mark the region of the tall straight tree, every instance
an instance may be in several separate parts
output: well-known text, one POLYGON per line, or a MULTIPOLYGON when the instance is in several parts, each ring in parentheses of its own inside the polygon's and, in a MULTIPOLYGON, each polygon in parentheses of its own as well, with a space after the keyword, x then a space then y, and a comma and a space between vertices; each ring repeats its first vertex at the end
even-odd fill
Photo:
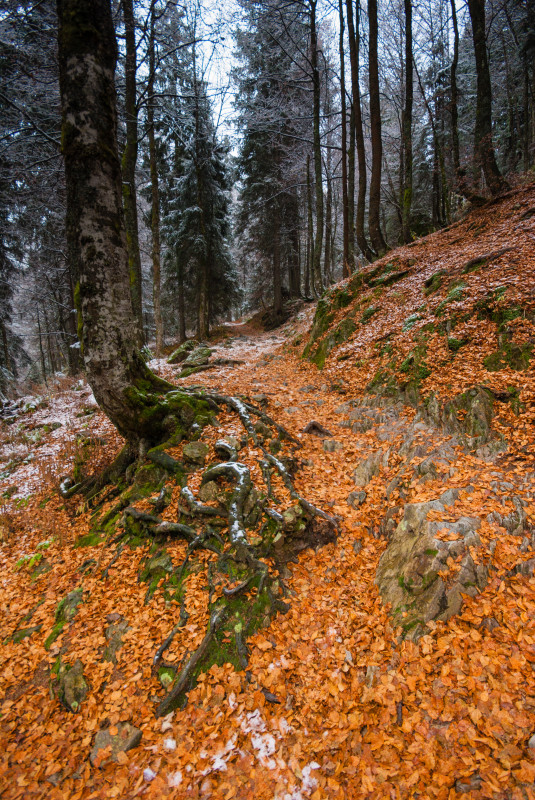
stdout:
POLYGON ((387 251, 387 246, 382 233, 380 219, 381 194, 382 154, 382 133, 379 78, 378 69, 378 17, 377 0, 369 0, 368 5, 369 29, 369 79, 372 162, 369 198, 369 230, 372 246, 379 257, 387 251))
POLYGON ((324 208, 320 120, 321 86, 318 58, 318 45, 316 12, 317 0, 309 0, 310 20, 310 57, 312 74, 313 94, 313 143, 316 213, 316 230, 313 255, 313 280, 316 293, 320 295, 323 291, 323 283, 321 265, 321 259, 323 243, 324 225, 324 208))
POLYGON ((402 216, 402 233, 404 242, 409 243, 412 239, 410 226, 413 188, 413 168, 412 135, 413 89, 412 21, 412 5, 411 0, 404 0, 405 22, 405 103, 402 118, 403 177, 402 216))
POLYGON ((168 403, 161 400, 161 393, 173 388, 149 370, 140 355, 130 289, 128 255, 122 201, 122 178, 117 143, 116 95, 114 82, 117 48, 109 0, 57 0, 58 26, 58 49, 62 118, 62 144, 65 163, 69 249, 77 264, 79 307, 81 315, 83 357, 88 379, 97 401, 127 441, 127 449, 134 455, 152 443, 161 439, 169 411, 168 403))
POLYGON ((137 59, 136 30, 133 0, 122 0, 125 34, 125 100, 126 136, 122 159, 123 185, 123 199, 124 207, 132 298, 140 345, 144 342, 142 307, 142 279, 137 210, 136 168, 138 153, 138 117, 137 94, 137 59))
POLYGON ((496 161, 492 135, 492 91, 487 49, 485 22, 485 0, 468 0, 468 4, 472 29, 476 67, 477 85, 476 121, 475 130, 475 147, 485 178, 487 185, 494 197, 508 189, 509 185, 501 173, 496 161))
POLYGON ((161 311, 161 255, 160 232, 160 209, 159 186, 155 129, 155 105, 156 53, 156 6, 157 0, 152 0, 150 8, 149 33, 149 70, 147 90, 148 95, 147 104, 147 122, 149 146, 149 156, 151 187, 151 218, 153 281, 153 300, 155 331, 155 344, 156 356, 160 356, 163 343, 163 325, 161 311))
POLYGON ((366 157, 360 86, 359 80, 360 62, 360 42, 361 38, 360 27, 360 0, 356 0, 354 16, 353 9, 353 0, 346 0, 349 45, 351 72, 352 100, 352 110, 358 166, 358 188, 355 227, 357 244, 362 254, 370 262, 374 256, 373 252, 368 242, 365 231, 365 219, 367 184, 367 172, 366 157))
POLYGON ((351 273, 352 269, 349 263, 349 230, 348 207, 348 187, 347 164, 347 115, 345 69, 344 38, 345 21, 344 19, 343 0, 339 0, 339 20, 340 82, 341 110, 341 148, 342 210, 343 232, 343 255, 342 259, 343 267, 343 277, 348 277, 351 273))

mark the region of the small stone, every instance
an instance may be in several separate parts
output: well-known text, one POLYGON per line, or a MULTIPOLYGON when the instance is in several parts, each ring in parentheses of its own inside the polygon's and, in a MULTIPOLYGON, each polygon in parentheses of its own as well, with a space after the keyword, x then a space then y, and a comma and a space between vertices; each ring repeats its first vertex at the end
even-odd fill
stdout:
POLYGON ((356 510, 366 501, 367 497, 366 491, 363 490, 351 492, 347 499, 347 503, 356 510))
POLYGON ((84 667, 82 662, 79 658, 72 667, 68 665, 61 665, 58 677, 57 695, 65 707, 72 712, 78 711, 80 705, 85 699, 88 693, 89 689, 83 674, 84 667))
POLYGON ((338 452, 344 449, 344 445, 341 443, 331 439, 325 439, 323 442, 323 450, 328 453, 338 452))
POLYGON ((531 737, 528 742, 528 748, 535 749, 535 732, 531 737))
POLYGON ((363 547, 362 541, 360 539, 356 539, 358 540, 355 540, 352 546, 355 553, 357 555, 360 553, 363 547))
POLYGON ((110 729, 101 730, 96 734, 94 744, 90 756, 90 761, 94 765, 100 750, 110 747, 111 749, 110 759, 117 762, 117 756, 119 752, 125 752, 136 747, 140 744, 142 736, 142 731, 127 722, 119 722, 116 726, 118 732, 114 735, 110 734, 110 729))
POLYGON ((484 617, 479 627, 490 632, 491 632, 500 626, 498 622, 495 618, 491 617, 484 617))
POLYGON ((190 462, 202 466, 204 465, 209 451, 209 447, 205 443, 198 441, 186 443, 183 448, 183 457, 190 462))

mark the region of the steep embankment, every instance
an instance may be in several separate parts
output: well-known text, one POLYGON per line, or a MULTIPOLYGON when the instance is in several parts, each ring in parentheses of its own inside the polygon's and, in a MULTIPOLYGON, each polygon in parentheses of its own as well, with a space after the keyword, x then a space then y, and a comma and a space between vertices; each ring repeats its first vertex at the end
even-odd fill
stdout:
MULTIPOLYGON (((209 552, 196 556, 179 587, 175 578, 187 551, 185 542, 160 542, 163 554, 147 542, 130 540, 118 553, 75 499, 64 503, 52 492, 50 478, 87 459, 80 441, 38 472, 42 487, 10 509, 10 528, 1 547, 3 633, 1 778, 6 797, 96 797, 309 798, 531 798, 535 776, 535 707, 534 450, 535 386, 533 364, 535 189, 528 188, 480 211, 449 229, 397 251, 335 288, 319 302, 311 333, 308 311, 274 337, 231 337, 211 355, 213 369, 193 373, 181 383, 214 386, 221 392, 250 396, 302 443, 298 449, 260 425, 257 432, 271 448, 293 458, 296 491, 341 520, 338 541, 303 553, 280 570, 290 608, 250 638, 247 672, 223 663, 201 676, 185 708, 162 720, 154 716, 166 685, 204 636, 211 601, 237 580, 214 569, 209 552), (179 622, 162 671, 150 668, 159 647, 179 622), (58 699, 58 669, 71 665, 68 696, 58 699), (116 743, 125 736, 115 762, 102 745, 116 743)), ((171 456, 187 462, 187 484, 197 493, 206 463, 216 459, 219 439, 232 437, 256 482, 262 482, 258 447, 243 441, 243 427, 227 412, 203 429, 197 448, 176 447, 171 456)), ((2 432, 15 442, 39 429, 44 449, 62 430, 51 430, 58 397, 2 432)), ((118 442, 97 411, 86 418, 91 428, 91 457, 103 461, 118 442)), ((291 502, 280 475, 271 474, 272 503, 282 511, 291 502)), ((169 484, 165 519, 177 518, 181 488, 169 484)), ((162 500, 159 484, 135 505, 143 512, 162 500)), ((29 465, 20 464, 3 482, 12 489, 29 465)), ((185 370, 161 362, 156 367, 171 379, 185 370)), ((238 640, 239 626, 228 626, 222 646, 238 640)), ((72 391, 62 396, 82 413, 89 399, 75 404, 72 391)), ((252 543, 262 538, 254 525, 248 534, 252 543)))

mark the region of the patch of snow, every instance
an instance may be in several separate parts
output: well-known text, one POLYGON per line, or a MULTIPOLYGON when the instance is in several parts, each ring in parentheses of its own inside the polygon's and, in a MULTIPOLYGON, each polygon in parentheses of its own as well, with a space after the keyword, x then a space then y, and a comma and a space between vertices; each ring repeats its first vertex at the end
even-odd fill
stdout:
POLYGON ((150 782, 156 778, 157 774, 158 773, 154 772, 151 768, 146 768, 143 773, 143 777, 146 782, 150 782))
POLYGON ((169 774, 167 778, 168 786, 171 788, 177 788, 182 782, 182 773, 179 769, 178 771, 169 774))
POLYGON ((176 750, 177 744, 175 739, 171 738, 167 738, 163 740, 163 745, 165 750, 171 752, 175 750, 176 750))

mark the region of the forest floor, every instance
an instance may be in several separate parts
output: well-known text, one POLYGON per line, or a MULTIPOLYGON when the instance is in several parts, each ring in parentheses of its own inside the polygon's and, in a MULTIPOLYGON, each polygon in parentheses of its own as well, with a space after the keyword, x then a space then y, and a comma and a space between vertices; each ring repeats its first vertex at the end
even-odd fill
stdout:
MULTIPOLYGON (((392 253, 368 270, 368 283, 345 282, 329 293, 327 323, 317 313, 309 354, 324 363, 321 369, 302 356, 316 308, 310 304, 277 332, 264 333, 233 325, 214 347, 214 355, 245 362, 194 374, 180 382, 253 397, 301 443, 295 485, 300 494, 341 521, 337 542, 303 552, 284 572, 290 608, 250 638, 247 672, 224 663, 201 675, 184 708, 162 719, 154 712, 165 690, 151 666, 156 652, 176 623, 181 602, 169 598, 161 581, 148 603, 147 586, 139 579, 151 545, 125 548, 103 576, 115 552, 106 541, 84 540, 92 521, 76 497, 65 502, 54 487, 80 462, 98 471, 117 452, 121 440, 98 409, 86 384, 64 381, 52 391, 27 398, 16 419, 0 429, 2 511, 0 554, 1 663, 0 686, 0 795, 4 798, 187 798, 297 800, 329 798, 483 798, 529 800, 535 795, 535 580, 530 566, 535 544, 535 374, 531 352, 535 338, 535 187, 526 187, 443 231, 392 253), (487 584, 464 595, 457 614, 446 620, 430 619, 416 642, 403 637, 402 619, 394 619, 375 582, 378 565, 408 504, 436 500, 448 489, 458 490, 442 508, 437 536, 455 540, 453 521, 468 520, 479 536, 473 562, 487 564, 487 584), (401 394, 377 405, 370 401, 371 387, 394 378, 406 393, 407 368, 415 367, 418 398, 453 397, 476 386, 488 387, 496 399, 491 428, 508 449, 473 448, 421 414, 423 399, 411 404, 401 394), (76 714, 69 712, 50 689, 59 658, 72 665, 80 658, 89 691, 76 714), (142 731, 141 743, 126 752, 88 759, 99 729, 116 733, 126 721, 142 731), (58 602, 81 589, 75 612, 48 649, 44 645, 58 619, 58 602), (113 660, 104 660, 108 627, 125 620, 121 645, 113 660), (355 474, 379 450, 382 458, 363 480, 355 474), (347 319, 354 321, 342 337, 325 340, 347 319), (328 432, 314 436, 303 429, 314 420, 328 432)), ((187 619, 165 657, 176 662, 199 645, 206 628, 208 555, 203 553, 187 579, 187 619)), ((244 433, 229 411, 201 433, 210 450, 220 436, 244 433)), ((250 442, 239 455, 261 481, 254 446, 250 442)), ((186 545, 177 541, 165 547, 175 565, 182 561, 186 545)), ((281 510, 290 504, 287 490, 275 475, 274 488, 281 510)), ((150 365, 169 380, 176 380, 177 369, 160 360, 150 365)), ((164 517, 177 517, 178 488, 164 517)), ((189 486, 198 488, 201 470, 190 475, 189 486)))

